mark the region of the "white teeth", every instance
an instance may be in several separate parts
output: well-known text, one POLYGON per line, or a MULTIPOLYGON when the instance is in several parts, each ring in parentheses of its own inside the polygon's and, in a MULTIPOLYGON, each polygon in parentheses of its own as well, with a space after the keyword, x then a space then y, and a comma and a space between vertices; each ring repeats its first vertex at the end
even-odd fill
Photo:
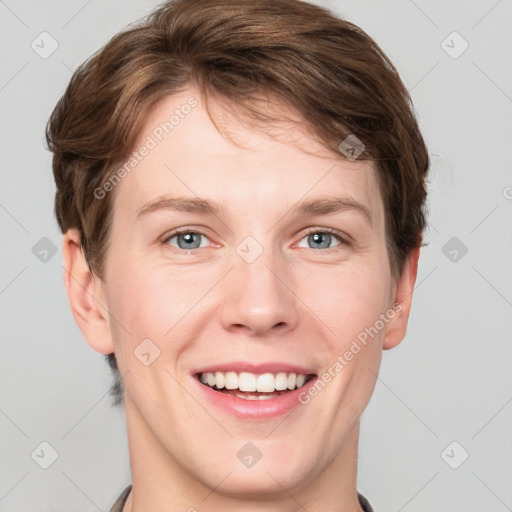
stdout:
POLYGON ((225 377, 223 373, 221 372, 216 372, 215 375, 215 384, 218 389, 220 389, 224 388, 225 384, 225 377))
POLYGON ((276 375, 275 380, 275 389, 278 390, 283 390, 287 389, 288 385, 288 379, 286 373, 281 372, 276 375))
MULTIPOLYGON (((208 372, 199 374, 200 381, 210 387, 215 387, 219 389, 234 390, 238 389, 243 392, 250 392, 273 393, 277 391, 292 390, 302 387, 305 384, 307 376, 304 374, 300 374, 280 372, 276 374, 270 373, 259 374, 259 375, 248 372, 243 372, 237 373, 232 371, 226 372, 218 371, 214 373, 208 372)), ((272 398, 272 396, 264 395, 259 395, 252 399, 263 399, 272 398)))
POLYGON ((273 392, 275 389, 275 380, 273 374, 269 373, 265 373, 267 374, 262 374, 258 376, 256 390, 259 392, 273 392))
POLYGON ((300 388, 301 387, 304 385, 306 378, 306 376, 302 374, 298 374, 296 378, 296 387, 300 388))
POLYGON ((256 391, 256 376, 253 374, 245 372, 239 373, 238 380, 239 380, 238 387, 241 391, 248 392, 252 392, 256 391))
POLYGON ((238 388, 238 375, 234 372, 227 372, 225 375, 225 388, 229 390, 236 389, 238 388))

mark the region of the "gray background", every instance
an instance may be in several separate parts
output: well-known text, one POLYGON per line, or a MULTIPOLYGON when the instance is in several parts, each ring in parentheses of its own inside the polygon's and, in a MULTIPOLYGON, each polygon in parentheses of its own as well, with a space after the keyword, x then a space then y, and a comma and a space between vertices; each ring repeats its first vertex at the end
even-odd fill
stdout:
MULTIPOLYGON (((319 1, 364 28, 393 60, 411 92, 432 159, 430 194, 430 224, 422 254, 409 331, 406 339, 398 348, 385 353, 377 387, 362 420, 358 489, 367 496, 377 512, 406 511, 487 512, 512 510, 512 343, 512 171, 512 0, 442 1, 399 0, 385 1, 319 1), (470 46, 460 55, 465 40, 470 46)), ((107 511, 126 484, 131 483, 123 409, 112 408, 107 394, 112 378, 103 357, 87 346, 72 318, 62 282, 60 236, 53 215, 54 184, 51 174, 51 156, 43 147, 44 126, 75 68, 120 29, 150 11, 156 2, 80 0, 56 1, 0 0, 0 52, 1 166, 0 225, 2 237, 0 275, 1 338, 0 353, 0 511, 107 511), (30 46, 34 40, 39 52, 50 51, 52 42, 42 31, 47 31, 58 44, 56 51, 45 59, 30 46), (47 470, 41 467, 52 453, 40 442, 47 441, 59 455, 47 470), (56 254, 40 252, 50 245, 46 236, 57 249, 56 254)))

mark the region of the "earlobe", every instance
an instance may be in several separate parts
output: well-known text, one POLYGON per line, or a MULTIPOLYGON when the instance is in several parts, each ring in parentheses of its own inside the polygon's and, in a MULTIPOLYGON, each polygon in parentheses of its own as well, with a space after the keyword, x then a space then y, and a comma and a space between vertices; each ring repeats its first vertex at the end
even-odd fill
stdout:
POLYGON ((401 274, 397 281, 396 293, 394 302, 397 306, 393 308, 396 314, 389 324, 386 333, 383 344, 383 349, 387 350, 395 347, 402 341, 405 336, 412 302, 412 298, 417 275, 417 268, 420 249, 419 247, 412 250, 407 257, 401 274))
POLYGON ((64 272, 63 274, 64 282, 73 315, 76 322, 87 342, 93 349, 101 353, 106 354, 114 352, 109 319, 108 305, 101 281, 90 271, 82 251, 79 230, 71 229, 64 234, 62 247, 64 272))

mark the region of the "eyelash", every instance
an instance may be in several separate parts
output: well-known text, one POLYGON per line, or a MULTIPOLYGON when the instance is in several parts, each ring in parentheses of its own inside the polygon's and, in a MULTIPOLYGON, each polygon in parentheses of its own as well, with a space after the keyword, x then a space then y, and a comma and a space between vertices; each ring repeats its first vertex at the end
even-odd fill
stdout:
MULTIPOLYGON (((197 255, 198 249, 202 249, 204 248, 188 249, 182 249, 172 246, 168 242, 173 238, 181 234, 192 233, 200 235, 208 238, 207 234, 200 230, 194 229, 180 228, 166 235, 161 243, 166 246, 172 251, 181 254, 193 254, 197 255)), ((299 241, 308 236, 317 233, 326 233, 335 237, 340 243, 339 245, 351 246, 351 243, 347 236, 343 236, 336 230, 329 228, 308 228, 305 234, 301 237, 299 241)), ((318 249, 322 251, 327 251, 331 249, 334 249, 339 246, 335 246, 325 249, 318 249)))

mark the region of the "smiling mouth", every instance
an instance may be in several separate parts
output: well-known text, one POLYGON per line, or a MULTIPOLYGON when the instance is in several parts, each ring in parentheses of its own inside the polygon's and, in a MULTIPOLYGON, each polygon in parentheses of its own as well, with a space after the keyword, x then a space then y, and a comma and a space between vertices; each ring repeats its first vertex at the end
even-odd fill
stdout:
POLYGON ((205 372, 196 374, 195 377, 204 385, 217 392, 229 395, 246 400, 266 400, 278 397, 305 386, 309 381, 315 377, 315 374, 310 374, 284 373, 286 372, 256 374, 248 372, 205 372))

